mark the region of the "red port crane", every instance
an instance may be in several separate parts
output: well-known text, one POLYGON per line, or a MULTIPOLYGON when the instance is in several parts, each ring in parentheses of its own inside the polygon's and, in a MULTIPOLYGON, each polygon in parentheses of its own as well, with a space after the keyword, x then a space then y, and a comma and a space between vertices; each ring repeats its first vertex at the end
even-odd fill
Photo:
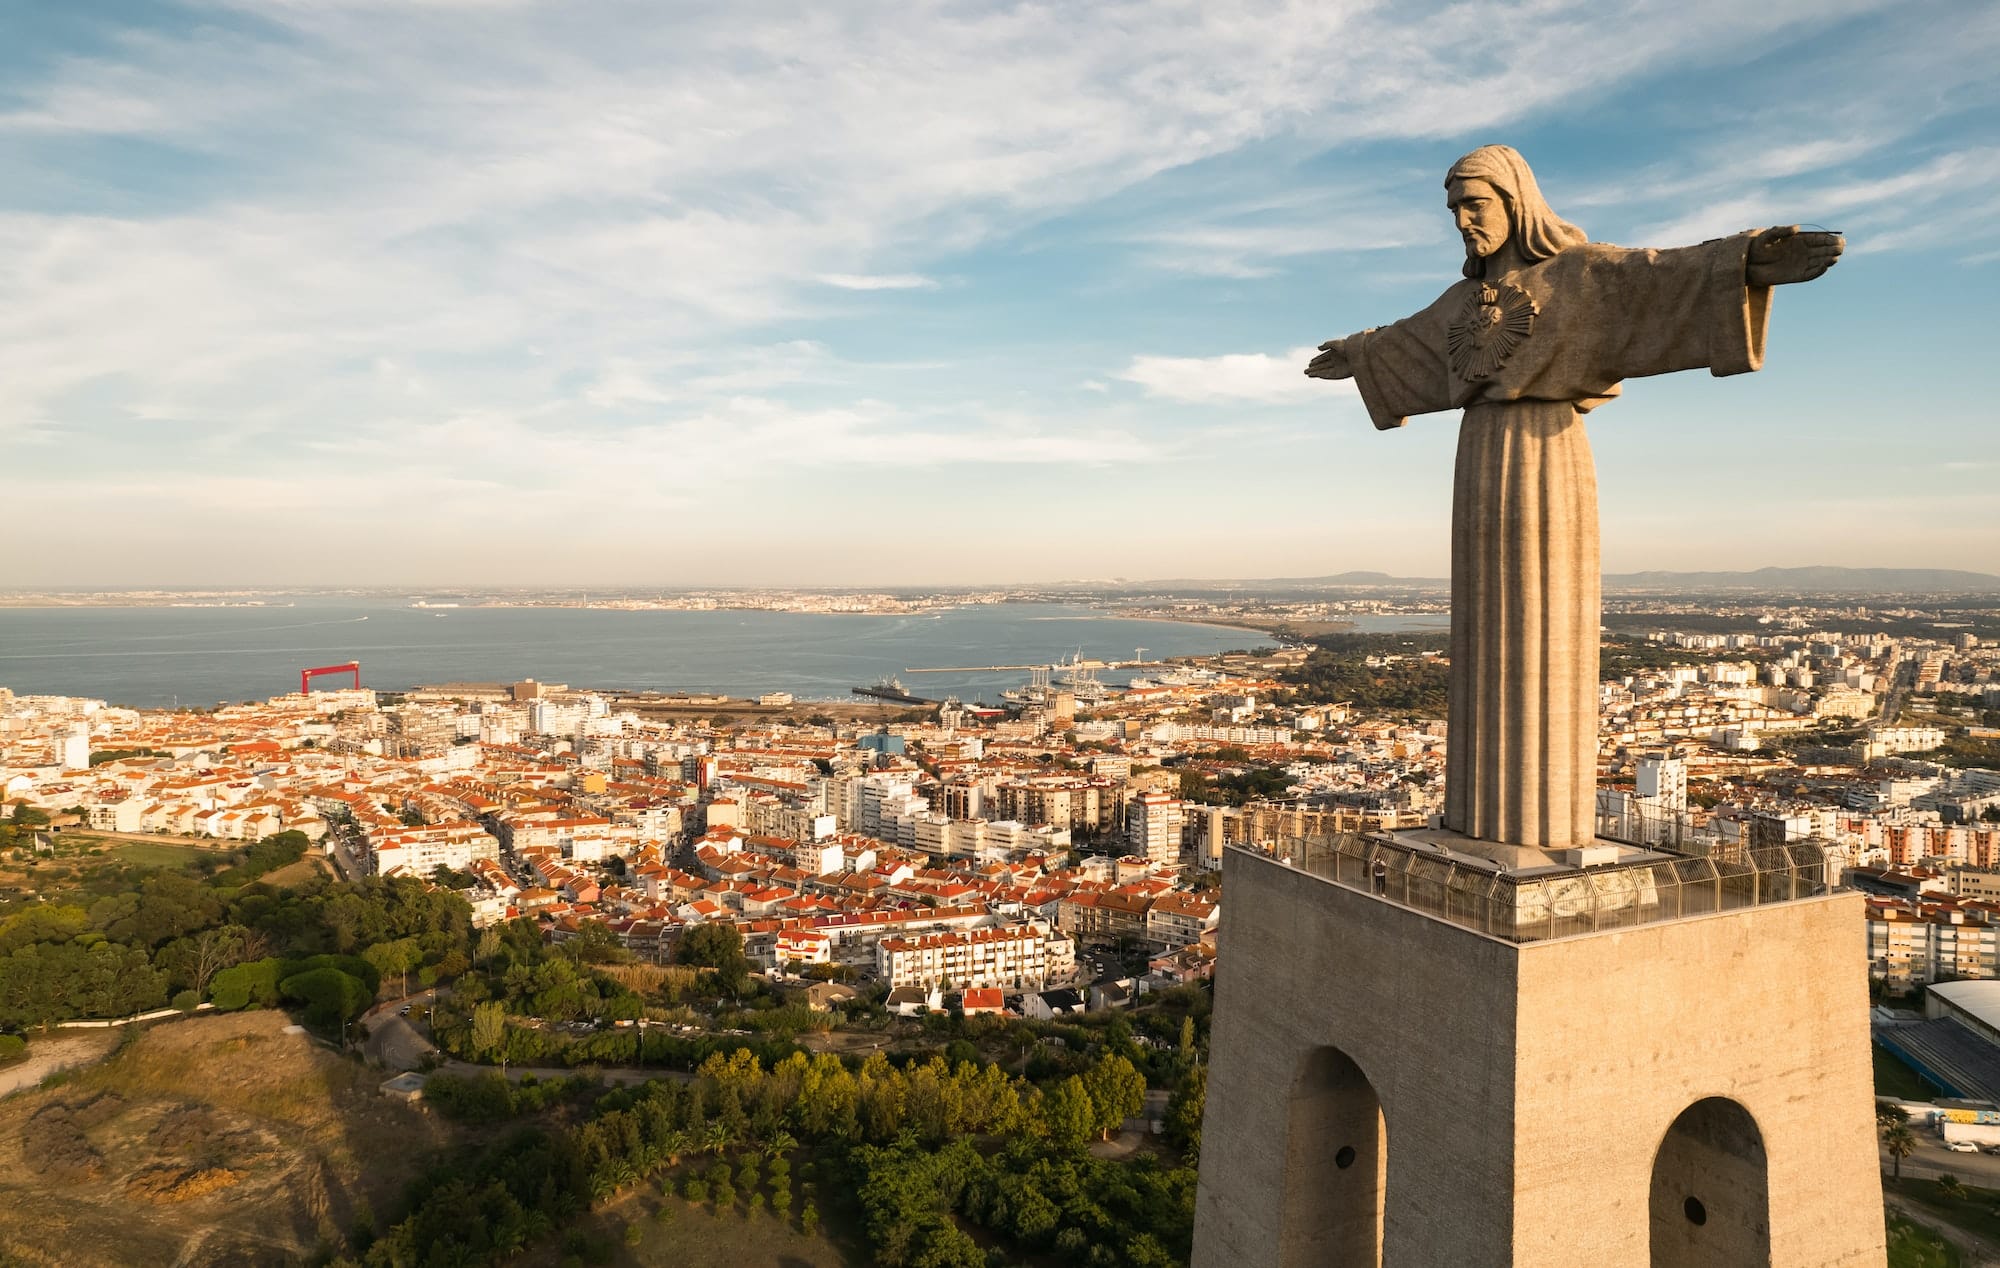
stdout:
POLYGON ((310 693, 312 679, 322 676, 337 674, 352 674, 352 687, 359 690, 361 686, 360 665, 353 661, 346 663, 305 669, 301 671, 300 686, 300 694, 310 693))

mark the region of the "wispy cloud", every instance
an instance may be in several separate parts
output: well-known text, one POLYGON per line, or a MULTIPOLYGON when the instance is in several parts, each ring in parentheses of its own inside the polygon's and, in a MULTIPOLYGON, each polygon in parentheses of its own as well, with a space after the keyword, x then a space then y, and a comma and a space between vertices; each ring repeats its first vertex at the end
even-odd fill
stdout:
POLYGON ((1946 242, 1958 229, 1990 221, 1983 210, 1992 191, 2000 191, 2000 147, 1973 147, 1929 156, 1916 155, 1898 161, 1886 171, 1864 178, 1817 172, 1788 181, 1771 183, 1689 210, 1675 220, 1641 227, 1638 240, 1665 244, 1699 240, 1742 229, 1823 217, 1828 227, 1849 232, 1850 248, 1864 253, 1946 242))
POLYGON ((864 291, 891 290, 924 290, 935 289, 938 284, 934 279, 918 274, 890 274, 878 275, 830 273, 819 275, 817 280, 825 285, 841 289, 864 291))
POLYGON ((1199 357, 1137 356, 1114 377, 1137 385, 1147 397, 1191 404, 1250 402, 1264 404, 1291 404, 1328 400, 1338 393, 1353 394, 1352 383, 1305 378, 1303 370, 1318 350, 1306 346, 1281 355, 1252 353, 1199 357))
MULTIPOLYGON (((1772 57, 1744 68, 1745 50, 1782 49, 1887 1, 1479 0, 1418 10, 1361 0, 1192 7, 1169 0, 1110 0, 1093 6, 868 4, 803 11, 768 0, 660 11, 605 0, 555 6, 520 0, 195 0, 135 24, 21 54, 0 101, 0 464, 34 472, 52 497, 79 487, 66 451, 90 450, 91 480, 131 495, 100 513, 168 527, 201 518, 145 512, 193 488, 249 506, 311 464, 332 486, 385 488, 408 522, 449 530, 427 507, 588 508, 619 531, 637 531, 691 479, 736 491, 876 466, 950 478, 993 466, 1146 464, 1163 479, 1219 461, 1207 429, 1352 392, 1302 377, 1309 350, 1164 357, 1147 349, 1275 348, 1320 332, 1285 278, 1332 252, 1377 251, 1372 278, 1419 278, 1411 248, 1450 250, 1428 157, 1706 69, 1786 82, 1798 110, 1774 119, 1728 99, 1708 142, 1572 196, 1596 219, 1672 242, 1778 217, 1837 216, 1868 228, 1874 247, 1967 234, 1978 201, 1944 198, 1953 185, 1987 191, 2000 162, 1962 139, 1911 144, 1925 92, 1976 103, 1995 43, 1993 18, 1954 16, 1945 57, 1910 26, 1888 55, 1851 40, 1834 89, 1772 57), (1086 282, 1210 288, 1230 302, 1075 301, 1086 282), (591 494, 606 472, 643 473, 613 506, 591 494)), ((301 530, 351 532, 338 499, 299 498, 301 530)), ((213 537, 205 520, 157 530, 167 551, 213 537)), ((922 511, 915 493, 873 489, 883 508, 922 511)))

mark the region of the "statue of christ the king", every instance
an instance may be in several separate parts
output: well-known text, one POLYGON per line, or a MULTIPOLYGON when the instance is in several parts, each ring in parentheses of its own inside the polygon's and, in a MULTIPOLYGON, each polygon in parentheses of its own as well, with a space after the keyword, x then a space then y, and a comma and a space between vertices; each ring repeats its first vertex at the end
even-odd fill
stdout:
POLYGON ((1592 242, 1548 207, 1525 160, 1509 146, 1483 146, 1457 161, 1446 177, 1447 200, 1466 248, 1465 276, 1426 309, 1401 321, 1322 344, 1306 375, 1354 381, 1377 429, 1401 427, 1410 415, 1463 408, 1454 480, 1446 827, 1481 840, 1549 849, 1586 845, 1594 839, 1600 609, 1599 533, 1595 473, 1582 416, 1619 394, 1622 379, 1703 367, 1718 377, 1758 370, 1762 362, 1772 286, 1813 280, 1836 263, 1844 244, 1836 234, 1778 227, 1668 250, 1631 250, 1592 242))

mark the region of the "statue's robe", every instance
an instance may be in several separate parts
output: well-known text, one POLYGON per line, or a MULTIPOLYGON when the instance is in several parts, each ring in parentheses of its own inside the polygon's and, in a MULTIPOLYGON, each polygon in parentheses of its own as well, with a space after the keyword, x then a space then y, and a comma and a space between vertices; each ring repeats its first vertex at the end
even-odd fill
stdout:
POLYGON ((1410 415, 1463 408, 1454 487, 1446 826, 1480 839, 1549 849, 1584 844, 1594 839, 1601 602, 1596 481, 1582 415, 1619 394, 1621 379, 1701 368, 1721 377, 1761 368, 1770 291, 1744 282, 1751 233, 1685 248, 1640 251, 1587 243, 1495 279, 1465 279, 1413 317, 1350 337, 1344 345, 1361 395, 1377 428, 1400 427, 1410 415))

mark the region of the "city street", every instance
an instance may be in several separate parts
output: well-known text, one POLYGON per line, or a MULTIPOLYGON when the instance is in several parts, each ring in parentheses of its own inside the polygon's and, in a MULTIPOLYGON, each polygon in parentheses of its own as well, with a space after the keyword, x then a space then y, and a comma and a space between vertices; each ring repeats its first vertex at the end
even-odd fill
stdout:
MULTIPOLYGON (((1913 1127, 1918 1139, 1918 1151, 1902 1161, 1900 1174, 1905 1177, 1930 1178, 1950 1174, 1972 1186, 2000 1190, 2000 1157, 1983 1153, 1955 1153, 1945 1149, 1936 1136, 1913 1127)), ((1884 1176, 1893 1174, 1894 1162, 1884 1152, 1880 1159, 1884 1176)))

